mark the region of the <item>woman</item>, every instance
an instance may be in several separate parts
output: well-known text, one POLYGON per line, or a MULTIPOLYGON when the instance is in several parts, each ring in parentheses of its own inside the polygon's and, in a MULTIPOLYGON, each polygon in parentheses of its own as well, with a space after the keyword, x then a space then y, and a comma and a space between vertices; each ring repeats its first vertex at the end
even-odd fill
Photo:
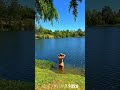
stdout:
POLYGON ((64 64, 63 59, 64 59, 66 55, 61 53, 58 55, 59 65, 59 71, 60 69, 63 73, 64 69, 64 64))

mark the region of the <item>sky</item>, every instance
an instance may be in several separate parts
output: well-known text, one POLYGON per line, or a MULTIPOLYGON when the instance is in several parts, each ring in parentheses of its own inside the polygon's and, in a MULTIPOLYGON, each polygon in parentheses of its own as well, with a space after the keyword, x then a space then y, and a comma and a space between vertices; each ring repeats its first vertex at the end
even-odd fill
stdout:
MULTIPOLYGON (((17 0, 17 1, 20 5, 29 7, 30 8, 35 8, 35 0, 17 0)), ((8 3, 6 4, 8 4, 12 1, 10 0, 3 0, 8 3)))
POLYGON ((118 11, 120 8, 120 0, 86 0, 86 9, 93 10, 91 9, 101 10, 102 10, 102 9, 105 5, 110 6, 113 10, 118 11))
POLYGON ((18 0, 18 2, 21 2, 19 3, 25 6, 29 6, 27 7, 34 8, 35 6, 35 1, 33 0, 18 0))
POLYGON ((40 23, 35 22, 35 24, 39 27, 41 24, 44 28, 49 29, 53 31, 58 30, 68 30, 66 29, 71 30, 76 30, 80 28, 83 32, 85 29, 85 0, 82 1, 82 3, 79 2, 78 9, 78 16, 76 21, 76 23, 72 14, 72 10, 71 13, 69 13, 68 8, 70 0, 61 0, 63 1, 59 0, 54 0, 54 5, 59 15, 59 23, 54 20, 53 25, 53 27, 50 22, 46 22, 40 21, 40 23))

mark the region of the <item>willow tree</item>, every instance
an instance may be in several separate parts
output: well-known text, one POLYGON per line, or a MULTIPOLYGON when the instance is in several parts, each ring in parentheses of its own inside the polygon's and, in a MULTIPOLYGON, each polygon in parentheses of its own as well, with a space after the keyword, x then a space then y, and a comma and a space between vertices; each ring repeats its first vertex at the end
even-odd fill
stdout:
POLYGON ((78 3, 83 1, 81 0, 71 0, 69 6, 69 13, 71 9, 72 11, 72 13, 74 17, 75 22, 76 20, 76 18, 78 14, 77 7, 78 9, 78 3))
POLYGON ((53 4, 53 0, 36 0, 35 3, 36 19, 37 20, 39 20, 40 19, 45 21, 43 22, 48 21, 50 21, 53 25, 53 19, 54 19, 58 21, 59 16, 58 15, 58 14, 53 4))
MULTIPOLYGON (((59 18, 59 17, 58 13, 55 7, 54 8, 53 0, 35 0, 35 6, 36 16, 36 20, 44 20, 44 23, 46 21, 50 21, 53 25, 53 23, 54 18, 57 22, 59 18)), ((77 9, 79 1, 80 2, 82 2, 82 0, 71 0, 69 4, 69 8, 68 6, 69 12, 72 10, 72 13, 74 17, 75 22, 76 20, 76 16, 77 18, 78 13, 77 9)))

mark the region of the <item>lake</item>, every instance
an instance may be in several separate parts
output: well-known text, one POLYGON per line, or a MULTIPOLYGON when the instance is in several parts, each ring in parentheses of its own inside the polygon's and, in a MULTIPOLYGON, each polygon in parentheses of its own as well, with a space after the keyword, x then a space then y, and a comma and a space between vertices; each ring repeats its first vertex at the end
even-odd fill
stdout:
POLYGON ((84 68, 85 66, 85 37, 82 37, 78 38, 68 38, 52 39, 39 39, 35 40, 35 58, 38 59, 52 61, 56 63, 57 65, 58 61, 57 55, 60 53, 64 53, 66 56, 64 60, 65 67, 67 68, 71 67, 72 68, 84 68))
POLYGON ((34 45, 35 47, 34 31, 27 32, 21 31, 17 31, 15 32, 0 32, 0 80, 1 78, 3 79, 16 80, 20 80, 34 82, 34 55, 35 57, 34 52, 35 50, 34 45))
POLYGON ((86 43, 85 54, 86 59, 85 61, 86 66, 85 64, 86 75, 86 90, 119 90, 120 88, 120 27, 87 27, 86 30, 86 43))

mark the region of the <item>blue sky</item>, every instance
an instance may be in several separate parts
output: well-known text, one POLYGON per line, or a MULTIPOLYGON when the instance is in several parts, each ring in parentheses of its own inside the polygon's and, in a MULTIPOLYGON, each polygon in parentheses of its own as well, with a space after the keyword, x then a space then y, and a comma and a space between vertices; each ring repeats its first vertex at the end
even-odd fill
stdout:
POLYGON ((35 24, 39 27, 41 25, 45 28, 49 29, 53 31, 58 30, 68 30, 66 29, 73 30, 77 30, 79 28, 84 31, 85 29, 85 0, 82 1, 82 3, 79 2, 78 9, 78 16, 76 21, 75 23, 74 18, 72 14, 72 10, 70 14, 68 11, 68 8, 70 0, 61 0, 63 1, 59 0, 54 0, 54 5, 59 15, 59 23, 54 20, 53 25, 53 27, 50 22, 46 22, 40 21, 40 23, 35 22, 35 24))

